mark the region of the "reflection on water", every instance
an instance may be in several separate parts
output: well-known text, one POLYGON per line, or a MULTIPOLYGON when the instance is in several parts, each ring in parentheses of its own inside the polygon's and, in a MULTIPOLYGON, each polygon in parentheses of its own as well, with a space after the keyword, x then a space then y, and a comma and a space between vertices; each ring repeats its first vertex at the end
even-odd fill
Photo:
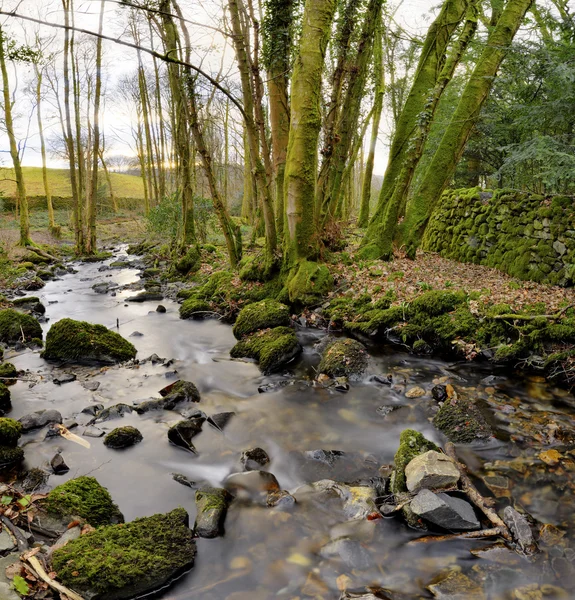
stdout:
MULTIPOLYGON (((194 570, 161 596, 172 600, 338 598, 342 587, 362 589, 369 585, 382 586, 402 597, 428 597, 425 586, 441 571, 456 566, 474 577, 488 597, 504 598, 509 590, 535 582, 574 589, 569 552, 556 549, 553 559, 562 558, 560 574, 546 553, 531 559, 507 554, 493 562, 491 555, 478 559, 469 551, 489 545, 485 540, 409 545, 409 540, 421 536, 396 519, 347 522, 340 499, 297 491, 303 484, 326 478, 350 481, 379 476, 379 467, 392 462, 402 428, 414 427, 438 443, 444 442, 429 422, 435 407, 428 390, 447 377, 461 393, 479 397, 492 409, 499 438, 486 446, 458 451, 475 476, 497 477, 507 485, 507 493, 500 492, 500 507, 512 501, 541 521, 568 529, 563 546, 572 534, 572 473, 575 469, 572 455, 564 451, 561 463, 553 468, 536 458, 539 452, 551 445, 564 449, 574 448, 574 397, 541 382, 493 373, 476 365, 451 364, 438 360, 418 358, 387 349, 373 349, 369 375, 346 394, 309 385, 319 358, 312 347, 322 332, 300 332, 307 351, 286 373, 264 378, 254 364, 229 359, 229 351, 235 341, 229 326, 215 321, 180 321, 177 304, 165 299, 166 314, 156 313, 156 302, 127 303, 131 290, 118 291, 116 296, 94 293, 93 283, 108 281, 124 286, 138 281, 138 269, 99 271, 100 264, 79 265, 78 273, 48 283, 40 293, 50 324, 64 317, 104 324, 131 339, 140 360, 154 353, 174 361, 169 367, 149 362, 131 368, 75 369, 79 380, 60 386, 51 383, 51 367, 32 351, 6 357, 20 369, 30 369, 29 381, 17 383, 12 389, 14 419, 39 408, 57 408, 67 420, 77 420, 80 433, 89 417, 79 411, 94 403, 130 405, 157 396, 160 389, 177 378, 194 381, 202 394, 200 408, 208 414, 232 411, 237 413, 222 433, 209 425, 193 440, 199 454, 195 456, 170 445, 165 434, 169 426, 180 419, 178 413, 163 411, 125 415, 121 424, 138 426, 145 440, 137 446, 120 452, 107 449, 100 439, 90 438, 90 450, 61 438, 44 439, 45 431, 32 432, 23 437, 28 467, 46 465, 57 450, 61 450, 71 471, 64 476, 51 476, 51 486, 89 472, 108 488, 128 520, 184 506, 194 520, 194 490, 174 482, 171 473, 180 473, 193 481, 220 485, 229 474, 241 470, 241 451, 256 446, 264 447, 272 461, 266 468, 274 473, 282 487, 297 496, 297 505, 285 512, 243 502, 233 503, 225 523, 225 538, 198 541, 198 558, 194 570), (321 449, 345 452, 333 465, 304 459, 302 451, 321 449), (259 385, 287 380, 296 382, 271 393, 258 393, 259 385), (415 383, 428 391, 423 398, 407 399, 404 390, 415 383), (393 386, 370 381, 372 374, 393 376, 393 386), (82 386, 87 380, 101 384, 95 393, 82 386)), ((545 597, 557 597, 557 590, 547 586, 545 597)), ((119 424, 111 420, 100 427, 108 431, 119 424)))

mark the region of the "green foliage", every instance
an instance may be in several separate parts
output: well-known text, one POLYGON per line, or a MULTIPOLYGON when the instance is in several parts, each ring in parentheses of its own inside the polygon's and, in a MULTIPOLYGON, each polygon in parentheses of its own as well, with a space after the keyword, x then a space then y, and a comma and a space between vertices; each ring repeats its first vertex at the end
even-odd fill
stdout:
POLYGON ((34 338, 42 338, 43 334, 42 329, 37 319, 27 314, 11 309, 0 310, 0 341, 8 344, 20 341, 30 341, 34 338))
POLYGON ((21 595, 26 596, 30 593, 30 589, 26 581, 23 577, 19 575, 15 575, 12 581, 12 585, 13 589, 21 595))
POLYGON ((81 476, 54 488, 43 502, 43 506, 48 512, 62 517, 75 516, 83 518, 94 527, 116 523, 123 523, 124 519, 122 514, 114 503, 107 489, 101 486, 95 478, 87 476, 81 476))
POLYGON ((180 237, 182 224, 182 213, 181 202, 178 194, 174 193, 161 199, 159 203, 151 208, 146 218, 148 231, 158 234, 174 242, 180 237))
POLYGON ((163 584, 185 567, 193 562, 196 550, 192 532, 187 526, 188 516, 184 509, 178 508, 167 514, 140 518, 124 525, 106 526, 70 542, 53 554, 53 566, 63 584, 81 592, 95 592, 99 598, 113 598, 121 590, 128 588, 142 590, 152 582, 163 584))

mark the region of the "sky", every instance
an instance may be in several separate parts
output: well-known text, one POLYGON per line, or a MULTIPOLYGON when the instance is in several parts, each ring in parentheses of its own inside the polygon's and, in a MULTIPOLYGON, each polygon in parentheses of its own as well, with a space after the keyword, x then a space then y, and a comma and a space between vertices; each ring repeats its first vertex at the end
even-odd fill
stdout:
MULTIPOLYGON (((39 138, 32 100, 26 100, 21 94, 31 76, 31 69, 20 65, 9 72, 11 85, 18 84, 18 101, 15 106, 17 133, 23 149, 23 164, 27 166, 40 166, 39 138)), ((104 126, 110 145, 110 154, 132 154, 131 137, 127 123, 133 116, 127 115, 112 98, 107 101, 104 112, 104 126)), ((403 0, 396 14, 396 19, 410 34, 423 34, 429 24, 429 11, 438 6, 438 1, 428 0, 403 0)), ((195 60, 201 60, 203 69, 218 72, 222 59, 223 38, 206 29, 194 28, 192 34, 194 44, 198 49, 195 60)), ((104 52, 109 90, 124 75, 135 70, 136 64, 135 51, 104 41, 104 52)), ((13 10, 49 21, 63 23, 63 18, 60 0, 0 0, 0 7, 4 10, 13 10)), ((96 31, 100 4, 100 0, 76 0, 76 26, 96 31)), ((194 9, 188 16, 195 21, 216 25, 223 10, 215 2, 198 1, 193 3, 194 9)), ((10 17, 0 17, 0 21, 12 35, 21 40, 31 35, 36 26, 10 17)), ((375 175, 383 174, 387 157, 386 139, 388 126, 383 118, 376 154, 375 175)), ((115 36, 123 37, 116 3, 110 2, 106 8, 105 33, 112 32, 115 36)), ((7 137, 0 127, 0 166, 7 166, 11 164, 7 137)), ((57 120, 46 119, 47 138, 55 137, 55 132, 59 132, 60 126, 57 120)), ((63 159, 50 155, 49 167, 67 167, 63 159)), ((228 47, 225 57, 230 69, 234 68, 232 51, 228 47)), ((43 26, 41 34, 52 35, 55 30, 43 26)), ((189 3, 183 1, 182 7, 189 3)), ((368 130, 366 144, 370 135, 368 130)))

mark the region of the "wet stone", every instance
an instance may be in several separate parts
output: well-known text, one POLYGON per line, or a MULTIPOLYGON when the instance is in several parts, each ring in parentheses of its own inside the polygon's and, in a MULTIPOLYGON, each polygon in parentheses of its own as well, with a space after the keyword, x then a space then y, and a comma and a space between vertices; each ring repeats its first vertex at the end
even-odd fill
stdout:
POLYGON ((266 501, 267 506, 283 510, 291 508, 296 502, 295 497, 285 490, 279 490, 275 491, 270 491, 267 496, 266 501))
POLYGON ((377 414, 378 414, 383 417, 386 417, 393 412, 401 408, 401 405, 381 405, 383 406, 379 406, 376 410, 377 414))
POLYGON ((0 533, 0 554, 4 554, 16 548, 16 546, 13 541, 12 537, 5 527, 0 533))
POLYGON ((81 413, 93 416, 97 415, 100 412, 104 409, 104 405, 102 404, 95 404, 86 407, 82 409, 81 413))
POLYGON ((105 435, 105 432, 101 429, 97 427, 93 426, 89 426, 84 429, 84 430, 82 435, 86 437, 99 438, 105 435))
POLYGON ((128 405, 121 403, 111 406, 112 407, 105 408, 98 413, 91 423, 98 423, 116 419, 121 418, 126 414, 131 414, 134 409, 128 405))
POLYGON ((193 481, 186 476, 182 474, 178 473, 172 473, 172 479, 178 483, 187 487, 194 488, 196 487, 196 482, 193 481))
POLYGON ((443 600, 485 600, 485 595, 482 588, 476 583, 463 573, 453 570, 444 578, 427 586, 427 589, 432 593, 434 597, 443 600))
POLYGON ((162 305, 158 305, 156 309, 156 312, 159 313, 166 313, 166 307, 162 305))
POLYGON ((475 530, 480 528, 480 524, 471 505, 467 502, 458 498, 443 493, 435 494, 431 491, 426 489, 422 489, 410 504, 411 511, 418 516, 433 524, 448 530, 475 530))
POLYGON ((262 466, 269 464, 270 460, 268 454, 261 448, 257 447, 243 451, 240 460, 244 467, 246 471, 253 470, 258 470, 262 466))
POLYGON ((405 469, 406 482, 407 488, 410 492, 414 493, 424 489, 436 490, 455 486, 459 480, 460 476, 460 472, 451 459, 445 455, 432 450, 417 456, 409 462, 405 469))
POLYGON ((42 410, 31 413, 19 419, 20 423, 22 424, 22 428, 24 432, 40 428, 53 423, 62 423, 62 416, 59 411, 52 409, 45 409, 47 410, 42 410))
POLYGON ((438 402, 443 402, 448 398, 446 387, 447 386, 439 384, 434 386, 431 390, 431 394, 433 399, 438 402))
POLYGON ((179 422, 168 430, 168 439, 175 445, 181 447, 194 453, 197 453, 191 439, 201 432, 204 419, 200 418, 195 418, 179 422))
POLYGON ((266 471, 255 470, 232 474, 225 479, 225 486, 236 496, 258 502, 263 502, 267 503, 267 494, 270 492, 276 492, 280 490, 279 484, 276 478, 273 474, 266 471))
POLYGON ((98 381, 86 381, 88 382, 83 382, 82 385, 86 390, 94 392, 98 390, 100 386, 100 382, 98 381))
POLYGON ((57 453, 51 460, 50 464, 54 473, 57 475, 65 474, 70 470, 68 466, 65 462, 64 459, 60 453, 57 453))
POLYGON ((108 448, 117 449, 122 449, 130 447, 141 442, 144 439, 141 433, 137 428, 130 426, 116 428, 106 435, 104 439, 104 443, 108 448))
POLYGON ((512 507, 508 505, 504 510, 503 515, 503 519, 505 523, 509 528, 516 542, 524 552, 528 552, 532 550, 534 545, 534 541, 532 531, 527 519, 512 507))
POLYGON ((328 559, 339 558, 349 569, 367 569, 373 562, 369 553, 358 541, 347 538, 342 538, 332 541, 321 548, 320 553, 321 556, 328 559))
POLYGON ((197 491, 195 497, 197 512, 194 528, 195 533, 198 537, 207 538, 214 538, 224 534, 224 524, 227 510, 232 498, 227 490, 220 488, 204 488, 197 491))
POLYGON ((56 378, 53 379, 53 383, 57 385, 61 385, 72 382, 76 380, 76 375, 71 373, 65 373, 61 375, 60 375, 56 378))
POLYGON ((200 394, 196 386, 191 382, 179 380, 159 390, 159 394, 166 400, 166 406, 170 405, 174 406, 181 402, 200 402, 200 394))
POLYGON ((236 413, 234 412, 225 412, 212 415, 207 418, 207 422, 218 430, 222 431, 227 425, 236 413))

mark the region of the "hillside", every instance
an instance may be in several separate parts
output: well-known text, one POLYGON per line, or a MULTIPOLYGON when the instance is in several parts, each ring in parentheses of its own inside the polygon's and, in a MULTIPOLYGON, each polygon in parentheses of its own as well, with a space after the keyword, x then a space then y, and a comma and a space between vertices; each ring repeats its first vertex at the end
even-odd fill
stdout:
MULTIPOLYGON (((115 195, 120 198, 143 198, 143 186, 141 178, 133 175, 115 173, 111 173, 111 177, 115 195)), ((71 188, 67 169, 48 169, 48 174, 51 192, 54 196, 71 197, 71 188)), ((42 169, 38 167, 23 167, 27 192, 28 196, 44 196, 44 191, 42 176, 42 169)), ((16 188, 12 169, 0 168, 0 193, 9 196, 15 194, 16 188)))

